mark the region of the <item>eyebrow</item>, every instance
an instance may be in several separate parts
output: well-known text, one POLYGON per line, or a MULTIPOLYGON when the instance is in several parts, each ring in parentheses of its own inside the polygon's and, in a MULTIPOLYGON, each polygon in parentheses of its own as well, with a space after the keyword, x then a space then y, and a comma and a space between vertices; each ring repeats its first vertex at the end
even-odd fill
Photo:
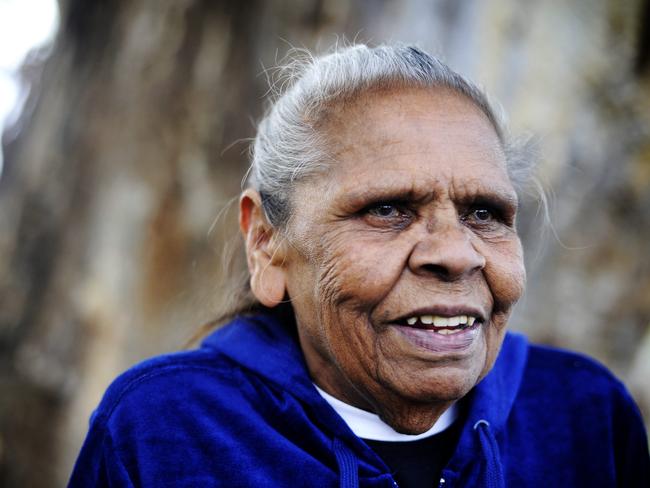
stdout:
POLYGON ((465 205, 480 204, 482 203, 496 205, 516 210, 518 208, 519 202, 516 192, 512 192, 502 188, 496 187, 491 187, 477 191, 474 193, 461 195, 452 199, 456 202, 465 205))
MULTIPOLYGON (((342 190, 341 194, 345 207, 360 208, 379 201, 397 201, 412 202, 416 204, 425 203, 435 199, 436 194, 435 190, 422 188, 415 185, 410 184, 398 186, 367 186, 362 188, 354 187, 342 190)), ((468 191, 462 189, 458 192, 453 192, 451 199, 456 203, 462 205, 470 205, 483 203, 518 210, 518 201, 517 193, 496 185, 487 185, 479 184, 474 186, 476 190, 468 191)))
POLYGON ((412 185, 387 187, 383 186, 370 186, 350 188, 341 192, 341 199, 346 207, 357 209, 379 201, 400 201, 418 203, 424 203, 429 200, 433 199, 435 195, 433 191, 426 191, 416 188, 412 185))

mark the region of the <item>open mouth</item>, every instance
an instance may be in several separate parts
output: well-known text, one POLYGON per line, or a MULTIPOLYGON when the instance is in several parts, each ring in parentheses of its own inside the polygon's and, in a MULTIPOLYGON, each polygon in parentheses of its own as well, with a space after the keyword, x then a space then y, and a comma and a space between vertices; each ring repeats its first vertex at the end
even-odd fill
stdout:
POLYGON ((429 330, 441 335, 453 335, 472 328, 477 328, 482 322, 482 318, 472 315, 457 315, 448 317, 436 315, 420 315, 406 318, 400 321, 399 325, 405 326, 417 329, 424 329, 429 330))

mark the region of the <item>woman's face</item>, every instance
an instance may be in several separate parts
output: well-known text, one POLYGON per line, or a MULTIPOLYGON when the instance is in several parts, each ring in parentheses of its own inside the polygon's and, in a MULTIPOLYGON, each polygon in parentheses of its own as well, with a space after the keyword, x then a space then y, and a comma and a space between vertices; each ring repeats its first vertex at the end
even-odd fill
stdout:
POLYGON ((311 374, 317 384, 340 399, 375 412, 398 431, 416 433, 428 429, 444 409, 463 396, 491 369, 502 343, 510 310, 523 292, 525 277, 520 242, 514 224, 518 201, 506 171, 504 156, 496 133, 484 114, 467 100, 449 89, 380 92, 362 97, 327 123, 336 159, 327 173, 300 184, 294 197, 294 214, 287 228, 288 242, 284 266, 288 293, 295 311, 300 341, 311 374))

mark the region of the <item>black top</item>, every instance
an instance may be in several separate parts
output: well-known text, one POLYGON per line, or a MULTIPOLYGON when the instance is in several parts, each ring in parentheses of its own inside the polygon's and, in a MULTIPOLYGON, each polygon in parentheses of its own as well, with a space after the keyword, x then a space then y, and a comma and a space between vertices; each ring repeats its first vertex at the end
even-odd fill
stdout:
POLYGON ((439 486, 442 471, 451 457, 459 439, 462 423, 457 419, 451 426, 439 433, 429 437, 413 441, 396 442, 390 441, 364 440, 379 456, 391 470, 396 481, 400 488, 429 488, 439 486))

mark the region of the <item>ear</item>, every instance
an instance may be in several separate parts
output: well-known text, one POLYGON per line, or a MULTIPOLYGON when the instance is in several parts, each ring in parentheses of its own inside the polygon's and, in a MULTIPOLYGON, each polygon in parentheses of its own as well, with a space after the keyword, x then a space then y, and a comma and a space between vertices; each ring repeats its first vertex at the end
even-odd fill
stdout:
POLYGON ((285 253, 278 231, 268 222, 262 207, 261 197, 258 192, 252 189, 247 189, 241 195, 239 205, 239 225, 245 241, 248 268, 251 277, 250 282, 253 293, 262 304, 270 308, 277 306, 284 299, 286 288, 286 272, 284 266, 285 253))

